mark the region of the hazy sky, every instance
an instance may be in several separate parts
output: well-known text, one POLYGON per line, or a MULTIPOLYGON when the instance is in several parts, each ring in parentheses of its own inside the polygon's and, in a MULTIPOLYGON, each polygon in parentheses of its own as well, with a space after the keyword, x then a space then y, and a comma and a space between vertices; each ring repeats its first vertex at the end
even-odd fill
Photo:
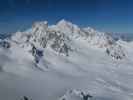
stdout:
POLYGON ((24 29, 29 28, 34 21, 47 20, 48 20, 50 24, 54 24, 61 19, 65 19, 70 21, 81 26, 90 26, 102 31, 117 32, 129 33, 127 32, 133 33, 133 0, 0 0, 0 33, 12 32, 16 31, 20 29, 24 29))

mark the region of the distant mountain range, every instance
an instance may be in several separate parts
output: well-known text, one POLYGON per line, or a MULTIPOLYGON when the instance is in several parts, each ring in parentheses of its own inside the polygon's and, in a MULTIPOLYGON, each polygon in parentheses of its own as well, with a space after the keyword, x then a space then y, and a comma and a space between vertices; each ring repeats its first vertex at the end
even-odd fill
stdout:
POLYGON ((123 39, 121 40, 128 41, 133 41, 133 33, 111 33, 109 34, 113 36, 112 37, 116 40, 123 39))
POLYGON ((4 39, 11 36, 11 34, 5 34, 7 33, 3 34, 0 34, 0 39, 4 39))

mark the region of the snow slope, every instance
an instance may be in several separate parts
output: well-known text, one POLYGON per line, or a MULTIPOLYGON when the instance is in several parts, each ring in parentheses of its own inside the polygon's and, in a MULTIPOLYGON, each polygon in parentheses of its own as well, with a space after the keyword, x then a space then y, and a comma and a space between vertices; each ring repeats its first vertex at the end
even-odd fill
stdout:
POLYGON ((10 38, 0 41, 0 100, 20 100, 23 96, 27 96, 33 100, 86 100, 87 93, 89 95, 88 100, 133 100, 133 58, 132 43, 121 41, 115 41, 112 37, 105 33, 97 31, 91 28, 81 28, 76 25, 66 21, 62 20, 55 25, 49 26, 46 21, 42 22, 38 22, 33 25, 32 28, 27 31, 23 32, 17 32, 10 38), (4 46, 9 43, 11 47, 4 46), (120 57, 122 59, 117 59, 120 57))

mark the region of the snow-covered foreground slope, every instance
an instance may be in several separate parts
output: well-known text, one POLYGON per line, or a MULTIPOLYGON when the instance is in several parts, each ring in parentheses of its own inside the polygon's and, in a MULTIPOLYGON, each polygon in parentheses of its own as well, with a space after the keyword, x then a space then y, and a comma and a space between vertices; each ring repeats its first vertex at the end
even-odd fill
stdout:
POLYGON ((121 41, 116 42, 109 36, 104 33, 98 32, 90 28, 84 29, 79 28, 79 27, 66 22, 64 20, 53 26, 47 26, 47 22, 41 22, 33 24, 33 28, 25 32, 18 32, 11 37, 11 39, 3 40, 0 41, 0 100, 19 100, 25 96, 34 100, 133 100, 133 60, 132 43, 128 43, 121 41))

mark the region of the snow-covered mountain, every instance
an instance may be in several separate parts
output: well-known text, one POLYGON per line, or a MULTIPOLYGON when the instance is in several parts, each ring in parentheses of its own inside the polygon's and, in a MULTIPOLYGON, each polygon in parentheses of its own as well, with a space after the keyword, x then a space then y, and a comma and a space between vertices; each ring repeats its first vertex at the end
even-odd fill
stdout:
POLYGON ((0 81, 0 97, 3 100, 15 100, 19 99, 24 96, 26 96, 35 100, 98 100, 133 100, 133 78, 132 74, 133 70, 132 65, 133 65, 133 61, 132 43, 125 42, 121 40, 117 41, 112 37, 108 33, 100 32, 90 27, 82 28, 70 22, 65 20, 60 20, 57 24, 53 25, 48 25, 48 21, 36 22, 34 23, 31 28, 23 32, 17 32, 13 34, 10 38, 2 39, 0 41, 0 81))
MULTIPOLYGON (((61 53, 68 56, 70 51, 74 48, 76 49, 72 43, 73 42, 78 39, 82 41, 82 40, 88 42, 87 44, 90 45, 102 48, 107 48, 109 52, 110 51, 113 51, 108 49, 113 49, 112 47, 116 46, 117 45, 114 39, 109 35, 105 33, 101 32, 99 32, 89 27, 85 28, 81 28, 76 25, 64 20, 60 20, 56 25, 48 26, 48 22, 46 21, 42 22, 38 22, 34 23, 30 31, 24 32, 18 32, 14 35, 12 36, 12 40, 18 42, 20 42, 20 44, 25 44, 25 42, 29 44, 31 44, 35 46, 35 47, 44 48, 49 47, 53 49, 55 51, 59 53, 61 53)), ((123 47, 117 46, 117 50, 116 48, 114 52, 111 53, 117 53, 118 56, 121 56, 119 57, 112 56, 114 57, 120 59, 118 58, 123 58, 125 54, 120 54, 120 52, 124 53, 121 48, 123 47)))

